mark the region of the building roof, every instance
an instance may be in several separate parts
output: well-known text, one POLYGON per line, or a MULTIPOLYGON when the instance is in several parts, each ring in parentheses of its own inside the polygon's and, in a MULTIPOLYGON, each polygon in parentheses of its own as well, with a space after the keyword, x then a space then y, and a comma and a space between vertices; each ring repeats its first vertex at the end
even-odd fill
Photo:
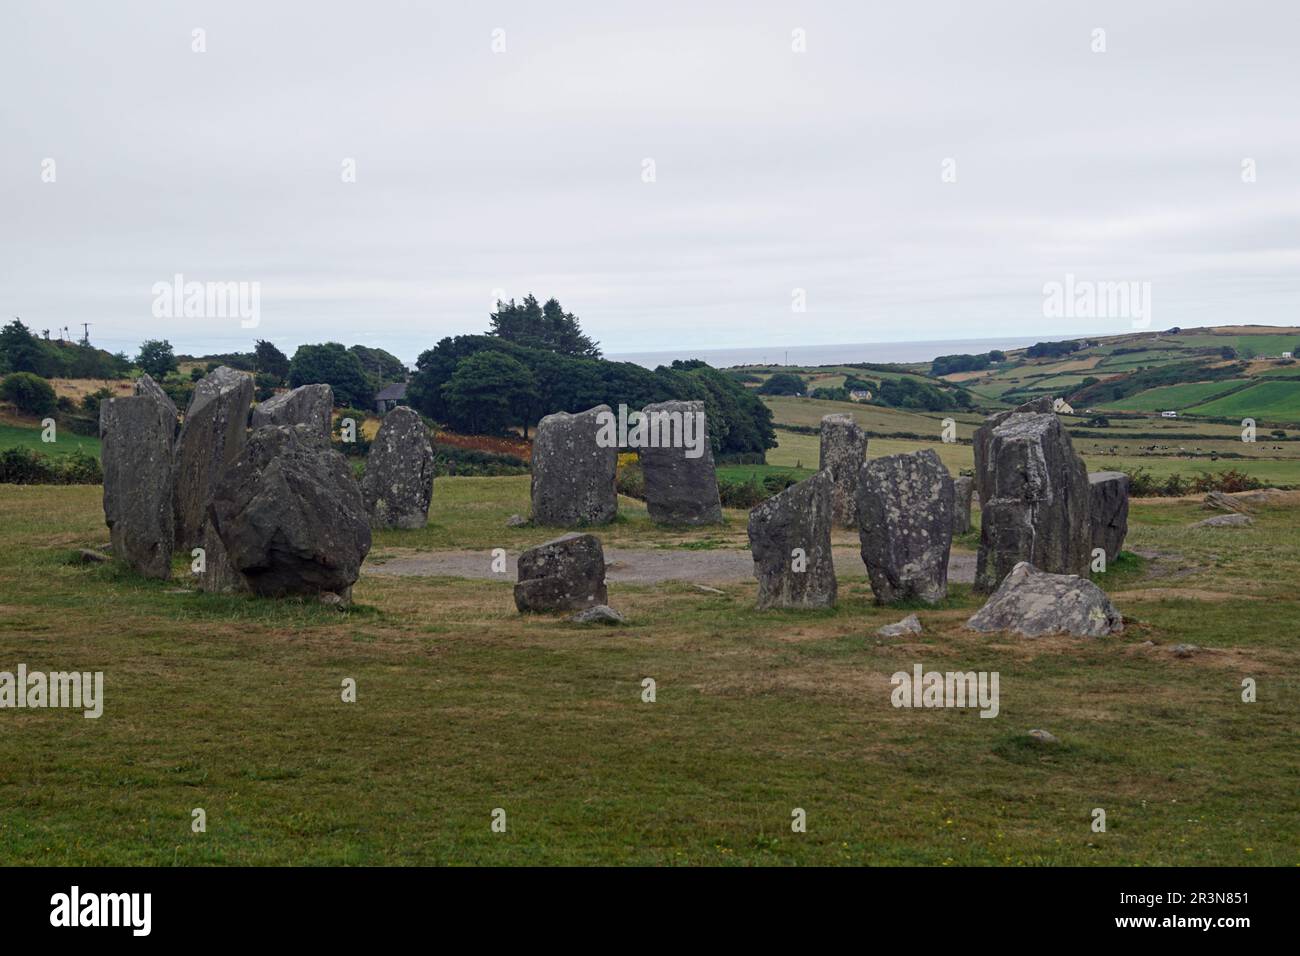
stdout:
POLYGON ((376 401, 389 400, 400 400, 405 399, 406 393, 406 383, 395 383, 386 386, 374 396, 376 401))

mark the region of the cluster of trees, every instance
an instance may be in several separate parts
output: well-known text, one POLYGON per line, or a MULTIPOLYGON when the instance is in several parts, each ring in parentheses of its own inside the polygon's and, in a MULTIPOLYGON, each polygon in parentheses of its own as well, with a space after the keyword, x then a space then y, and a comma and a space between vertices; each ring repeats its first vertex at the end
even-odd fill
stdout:
POLYGON ((779 372, 772 375, 756 389, 757 393, 763 395, 802 396, 805 392, 806 386, 804 380, 796 374, 784 372, 779 372))
POLYGON ((75 344, 36 336, 20 319, 16 318, 0 329, 0 376, 18 372, 26 372, 45 378, 120 378, 127 374, 131 366, 130 360, 122 353, 112 354, 85 344, 75 344))
POLYGON ((970 393, 962 389, 943 389, 915 377, 902 377, 895 379, 882 379, 879 390, 875 393, 875 401, 888 406, 905 409, 935 411, 970 409, 975 406, 970 393))
POLYGON ((671 400, 702 400, 709 419, 711 441, 717 453, 761 453, 776 444, 770 409, 734 379, 700 361, 675 362, 652 371, 637 365, 519 344, 501 335, 467 335, 444 339, 418 357, 416 373, 408 384, 407 400, 417 410, 457 431, 497 435, 517 426, 526 432, 546 415, 559 411, 576 412, 601 404, 638 409, 650 403, 671 400))
POLYGON ((512 299, 507 303, 498 300, 495 312, 491 314, 488 335, 528 347, 567 355, 590 358, 600 358, 601 354, 598 344, 581 331, 578 317, 565 310, 553 296, 540 306, 535 296, 529 293, 519 305, 512 299))
POLYGON ((931 374, 936 377, 960 372, 984 370, 994 363, 1005 361, 1006 357, 1004 352, 1000 350, 993 350, 982 354, 958 354, 939 356, 932 361, 931 374))
POLYGON ((1064 340, 1052 342, 1039 342, 1029 347, 1026 351, 1026 355, 1031 358, 1050 357, 1058 357, 1070 354, 1086 347, 1087 343, 1077 340, 1064 340))

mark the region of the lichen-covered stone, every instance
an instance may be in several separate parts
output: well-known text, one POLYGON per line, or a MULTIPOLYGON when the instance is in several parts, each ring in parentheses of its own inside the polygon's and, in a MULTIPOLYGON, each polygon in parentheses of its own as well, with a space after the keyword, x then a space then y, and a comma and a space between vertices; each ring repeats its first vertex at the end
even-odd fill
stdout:
POLYGON ((1018 562, 986 603, 966 624, 969 629, 984 632, 1009 632, 1031 637, 1059 634, 1084 637, 1099 637, 1123 631, 1123 619, 1104 592, 1091 582, 1077 575, 1053 574, 1040 571, 1026 562, 1018 562))
POLYGON ((330 592, 344 596, 359 576, 360 567, 371 546, 370 524, 359 487, 345 458, 322 441, 311 427, 268 426, 255 430, 234 462, 226 469, 213 494, 207 516, 224 547, 231 566, 255 593, 265 596, 308 595, 330 592))
POLYGON ((579 610, 608 603, 605 575, 606 565, 601 543, 594 535, 571 533, 523 552, 519 557, 517 583, 514 588, 514 598, 519 612, 538 612, 579 610))
POLYGON ((176 422, 174 404, 161 402, 149 393, 105 400, 101 403, 99 425, 103 479, 103 507, 111 538, 113 555, 144 576, 165 579, 170 577, 174 538, 173 485, 172 458, 176 422))
POLYGON ((176 444, 174 458, 174 503, 176 548, 187 551, 203 544, 203 525, 214 488, 228 465, 238 456, 246 441, 249 410, 253 396, 253 379, 248 375, 222 365, 200 380, 193 391, 176 444))
POLYGON ((946 598, 948 562, 953 530, 953 480, 932 448, 913 453, 888 456, 868 461, 861 467, 857 491, 857 507, 861 553, 878 603, 917 599, 933 604, 946 598))
POLYGON ((832 479, 832 511, 835 527, 856 528, 856 490, 859 473, 867 454, 868 436, 849 413, 837 413, 824 416, 821 421, 820 432, 819 469, 830 472, 832 479))
POLYGON ((981 509, 981 542, 977 563, 975 588, 990 593, 1016 564, 1024 560, 1049 573, 1087 574, 1091 549, 1090 492, 1086 466, 1074 450, 1069 435, 1054 413, 1016 411, 993 416, 975 433, 976 483, 981 509))
POLYGON ((275 396, 254 406, 251 421, 253 429, 274 425, 305 425, 327 442, 330 438, 334 400, 332 388, 327 384, 307 384, 275 396))
POLYGON ((545 416, 537 426, 532 447, 531 482, 532 517, 534 523, 547 526, 576 527, 607 524, 617 516, 616 474, 618 450, 616 442, 598 441, 603 421, 613 417, 608 405, 600 405, 576 414, 560 412, 545 416))
POLYGON ((703 401, 671 401, 647 406, 641 411, 656 432, 662 439, 658 447, 641 447, 638 452, 643 471, 647 510, 652 520, 662 524, 695 526, 722 523, 722 513, 712 450, 708 438, 707 418, 703 401), (692 416, 691 434, 700 453, 695 457, 690 457, 693 451, 663 437, 685 421, 687 415, 692 416), (673 423, 671 429, 665 426, 665 422, 673 423))
POLYGON ((1129 476, 1122 472, 1106 471, 1089 473, 1090 495, 1089 515, 1092 549, 1103 549, 1108 564, 1115 561, 1121 551, 1127 531, 1127 520, 1129 508, 1129 476))
POLYGON ((960 476, 953 479, 954 489, 954 521, 953 530, 954 536, 964 534, 970 531, 972 527, 972 500, 974 488, 974 479, 967 476, 960 476))
POLYGON ((414 409, 399 405, 387 413, 379 430, 371 444, 361 485, 361 492, 373 526, 411 529, 424 527, 427 522, 434 484, 434 454, 427 427, 414 409))
POLYGON ((813 476, 789 487, 750 510, 748 532, 758 586, 757 608, 762 609, 773 607, 834 607, 836 600, 837 586, 831 548, 832 502, 833 480, 830 471, 822 470, 813 476))

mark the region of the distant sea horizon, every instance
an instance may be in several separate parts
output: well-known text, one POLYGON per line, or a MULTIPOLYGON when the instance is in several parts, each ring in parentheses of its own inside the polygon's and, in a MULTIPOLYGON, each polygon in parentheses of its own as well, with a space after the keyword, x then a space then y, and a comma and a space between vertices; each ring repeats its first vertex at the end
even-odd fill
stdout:
POLYGON ((630 362, 650 368, 680 360, 700 359, 717 368, 751 365, 819 366, 858 363, 887 364, 931 361, 939 355, 984 353, 994 349, 1003 350, 1026 348, 1042 338, 1029 336, 1024 338, 1011 337, 894 342, 700 349, 684 348, 675 350, 607 353, 604 358, 613 361, 630 362))

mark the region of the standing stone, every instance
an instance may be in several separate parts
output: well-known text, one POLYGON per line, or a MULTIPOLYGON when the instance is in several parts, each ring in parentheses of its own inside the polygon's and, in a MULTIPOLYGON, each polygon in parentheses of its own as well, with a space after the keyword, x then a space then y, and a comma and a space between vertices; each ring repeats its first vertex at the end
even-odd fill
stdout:
POLYGON ((1121 550, 1127 531, 1127 521, 1129 506, 1129 476, 1122 472, 1107 471, 1088 474, 1090 493, 1089 513, 1091 530, 1091 548, 1104 550, 1108 565, 1116 560, 1121 550))
POLYGON ((307 384, 257 404, 253 409, 251 425, 254 429, 271 425, 306 425, 326 440, 330 438, 334 400, 332 388, 327 384, 307 384))
POLYGON ((707 421, 703 401, 670 401, 646 406, 642 412, 642 421, 637 427, 644 427, 645 443, 639 446, 648 514, 654 522, 673 525, 699 525, 722 523, 722 512, 713 455, 708 436, 707 421), (690 447, 684 447, 688 436, 690 447))
POLYGON ((187 551, 202 545, 204 520, 213 489, 227 466, 240 452, 246 440, 248 415, 253 395, 253 379, 248 375, 222 365, 200 380, 193 391, 176 444, 174 459, 174 501, 176 548, 187 551))
POLYGON ((1031 637, 1061 634, 1083 637, 1100 637, 1123 631, 1123 618, 1102 590, 1090 581, 1076 575, 1043 573, 1026 562, 1018 562, 1003 579, 995 592, 981 609, 965 623, 968 629, 984 632, 1009 632, 1031 637))
POLYGON ((831 548, 834 481, 829 471, 823 469, 813 476, 789 487, 751 510, 748 523, 748 534, 754 561, 754 573, 759 582, 757 607, 761 610, 772 607, 832 607, 836 604, 837 586, 831 548))
POLYGON ((960 476, 953 479, 954 489, 954 517, 953 532, 954 536, 964 534, 970 531, 972 526, 971 514, 974 485, 973 477, 960 476))
POLYGON ((606 565, 601 543, 594 535, 571 533, 523 552, 518 559, 518 582, 514 588, 514 599, 519 612, 579 610, 608 603, 605 577, 606 565))
POLYGON ((849 413, 837 413, 824 416, 821 421, 820 438, 819 469, 830 471, 833 482, 832 491, 832 511, 835 527, 856 528, 856 490, 859 473, 867 454, 868 436, 849 413))
POLYGON ((173 433, 178 420, 178 411, 170 396, 145 372, 134 384, 133 389, 134 395, 150 397, 164 408, 170 416, 173 424, 173 433))
POLYGON ((861 552, 878 604, 913 599, 936 603, 946 598, 948 565, 953 529, 954 492, 953 479, 932 448, 917 452, 883 457, 865 462, 860 471, 856 498, 861 552))
POLYGON ((423 528, 427 522, 434 481, 434 455, 427 428, 417 412, 410 407, 398 406, 387 413, 368 453, 365 472, 361 482, 361 491, 373 527, 423 528))
POLYGON ((616 472, 618 451, 616 433, 610 441, 607 422, 614 420, 612 411, 608 405, 600 405, 580 413, 572 414, 561 412, 545 416, 537 426, 532 447, 531 481, 532 519, 538 525, 571 527, 606 524, 617 516, 616 472))
POLYGON ((1091 530, 1088 514, 1090 493, 1086 467, 1074 450, 1068 433, 1054 413, 1016 411, 991 417, 976 433, 975 447, 977 488, 981 504, 981 541, 977 564, 975 590, 993 592, 1016 564, 1024 561, 1047 573, 1087 575, 1091 546, 1091 530))
POLYGON ((106 522, 110 530, 113 554, 144 576, 163 579, 170 578, 174 536, 172 457, 176 421, 175 409, 146 393, 133 396, 107 399, 101 403, 99 429, 102 444, 103 500, 106 522))
POLYGON ((371 544, 370 524, 357 482, 345 457, 321 441, 312 427, 269 426, 255 431, 217 484, 208 511, 208 519, 225 548, 229 563, 251 590, 262 596, 333 593, 346 598, 371 544))

